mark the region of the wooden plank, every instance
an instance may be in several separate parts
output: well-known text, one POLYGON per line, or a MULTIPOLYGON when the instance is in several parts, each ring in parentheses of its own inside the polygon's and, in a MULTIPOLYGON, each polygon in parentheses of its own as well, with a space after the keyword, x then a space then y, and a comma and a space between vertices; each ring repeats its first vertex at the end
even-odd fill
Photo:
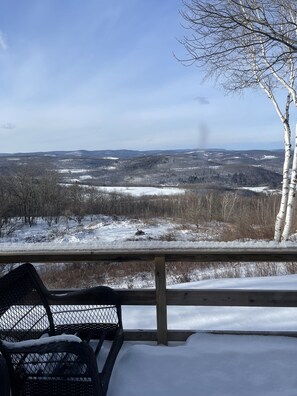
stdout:
POLYGON ((71 262, 98 262, 102 261, 113 262, 144 261, 153 261, 155 257, 165 257, 165 262, 249 262, 297 262, 297 248, 283 248, 277 247, 275 248, 238 248, 222 249, 218 248, 200 249, 182 249, 178 248, 164 249, 155 249, 151 248, 143 249, 136 249, 132 251, 128 249, 96 250, 81 249, 79 250, 50 250, 2 251, 0 253, 0 264, 19 263, 27 262, 38 263, 71 262))
POLYGON ((166 275, 165 258, 161 256, 155 258, 155 271, 156 293, 156 303, 157 325, 157 339, 159 344, 167 345, 168 342, 167 337, 167 312, 166 289, 166 275))
POLYGON ((281 290, 277 291, 271 290, 245 290, 231 289, 209 290, 205 289, 197 290, 179 290, 169 289, 167 292, 167 305, 190 306, 239 306, 262 307, 297 307, 297 291, 287 291, 281 290))
MULTIPOLYGON (((185 342, 189 336, 196 333, 211 334, 235 335, 242 336, 278 336, 293 337, 297 337, 297 331, 251 331, 229 330, 196 330, 168 330, 167 334, 168 342, 185 342)), ((157 330, 131 330, 129 329, 124 331, 124 337, 125 341, 132 341, 153 342, 157 342, 157 330)))
POLYGON ((157 342, 157 330, 150 330, 138 329, 132 330, 128 329, 127 331, 125 328, 124 335, 124 340, 127 341, 134 341, 157 342))
POLYGON ((112 262, 116 262, 145 261, 153 261, 155 256, 152 254, 140 254, 120 252, 119 253, 113 252, 78 251, 31 251, 25 252, 0 252, 0 264, 19 263, 31 262, 32 263, 53 263, 76 262, 100 262, 105 261, 109 263, 112 262))
MULTIPOLYGON (((262 307, 297 307, 297 291, 273 290, 253 290, 223 289, 217 290, 203 289, 199 290, 187 289, 180 290, 176 289, 166 289, 166 300, 167 306, 239 306, 262 307)), ((156 291, 153 289, 121 289, 117 291, 121 299, 122 305, 137 305, 141 306, 152 305, 156 305, 156 291)), ((69 289, 67 290, 54 290, 53 293, 60 294, 64 294, 64 304, 68 304, 77 305, 78 302, 68 301, 65 294, 74 290, 69 289)), ((91 296, 89 301, 84 301, 93 304, 95 304, 91 296)), ((58 304, 54 299, 50 304, 58 304)))
MULTIPOLYGON (((129 329, 124 331, 124 340, 127 341, 132 341, 153 342, 157 342, 158 338, 157 337, 157 330, 133 330, 129 329)), ((189 336, 195 333, 195 331, 193 330, 168 330, 167 333, 167 339, 170 343, 170 341, 182 342, 186 341, 189 336)))
MULTIPOLYGON (((120 297, 122 305, 141 305, 139 306, 151 305, 156 306, 156 293, 155 289, 118 289, 116 290, 120 297)), ((63 304, 76 305, 80 302, 74 302, 72 298, 67 299, 67 293, 76 292, 81 290, 79 289, 67 289, 63 290, 59 289, 60 290, 51 290, 51 293, 59 295, 63 294, 63 304)), ((95 304, 95 302, 92 296, 90 296, 89 301, 86 297, 84 300, 84 303, 95 304)), ((49 300, 50 304, 55 305, 59 304, 56 300, 52 299, 54 300, 49 300)))
POLYGON ((154 289, 122 289, 120 290, 118 289, 116 290, 120 297, 122 305, 152 305, 156 306, 156 290, 154 289))

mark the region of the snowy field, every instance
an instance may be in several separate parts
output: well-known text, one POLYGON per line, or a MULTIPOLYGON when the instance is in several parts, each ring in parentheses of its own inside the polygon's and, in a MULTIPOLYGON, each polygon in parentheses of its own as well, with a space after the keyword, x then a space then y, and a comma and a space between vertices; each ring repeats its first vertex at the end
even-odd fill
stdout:
POLYGON ((180 224, 173 221, 160 219, 152 219, 145 221, 117 216, 94 215, 96 216, 85 216, 80 224, 76 219, 61 217, 57 224, 53 222, 50 226, 44 219, 38 218, 32 226, 23 224, 20 220, 14 224, 14 231, 0 237, 0 250, 24 250, 63 249, 68 250, 79 249, 124 248, 130 249, 155 248, 202 248, 267 247, 297 247, 296 235, 289 241, 279 244, 273 241, 249 240, 242 241, 238 240, 227 242, 218 242, 219 238, 223 231, 222 223, 217 222, 205 223, 198 226, 194 224, 180 224))
POLYGON ((74 219, 60 218, 58 225, 54 223, 49 226, 46 221, 40 218, 36 220, 36 223, 30 227, 19 222, 12 233, 0 238, 0 249, 2 250, 8 245, 18 248, 33 249, 45 247, 56 246, 68 248, 77 248, 97 245, 98 246, 106 244, 110 245, 129 242, 160 241, 164 240, 168 234, 173 235, 174 233, 174 238, 181 242, 212 239, 215 237, 215 229, 213 232, 201 230, 197 232, 196 227, 190 225, 186 228, 180 227, 170 221, 159 219, 153 219, 146 222, 136 219, 130 219, 122 217, 117 217, 98 215, 96 216, 86 216, 80 224, 74 219))
POLYGON ((185 190, 181 188, 169 187, 131 187, 133 186, 127 187, 126 186, 120 187, 114 187, 103 186, 99 187, 96 187, 97 190, 102 192, 109 193, 117 193, 135 196, 136 197, 149 195, 150 196, 155 195, 160 196, 173 195, 177 195, 184 194, 185 190))
MULTIPOLYGON (((184 312, 185 308, 173 307, 169 317, 169 328, 186 328, 199 330, 196 334, 192 335, 185 344, 172 344, 168 347, 139 343, 126 343, 119 355, 111 380, 108 396, 178 396, 182 395, 195 396, 297 396, 297 377, 296 373, 297 355, 297 339, 288 337, 272 336, 245 336, 209 334, 203 333, 203 329, 238 330, 297 330, 297 308, 278 308, 196 307, 184 312)), ((205 281, 177 286, 181 288, 236 288, 281 289, 297 290, 297 275, 279 277, 240 279, 230 279, 205 281)), ((123 313, 125 328, 150 327, 154 314, 151 309, 151 318, 142 308, 126 307, 123 313)))

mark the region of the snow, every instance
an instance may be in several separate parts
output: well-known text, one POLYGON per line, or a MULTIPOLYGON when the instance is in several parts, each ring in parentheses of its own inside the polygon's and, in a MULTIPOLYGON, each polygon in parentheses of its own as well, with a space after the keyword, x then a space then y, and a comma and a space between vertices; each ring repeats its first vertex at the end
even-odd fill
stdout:
MULTIPOLYGON (((280 308, 200 307, 188 307, 188 313, 184 314, 185 307, 172 307, 173 313, 168 316, 173 329, 192 328, 198 331, 184 343, 172 343, 167 346, 160 346, 150 343, 125 342, 116 362, 109 387, 108 396, 162 396, 166 395, 175 396, 185 395, 190 396, 296 396, 297 382, 296 370, 297 358, 297 339, 283 336, 260 336, 211 334, 204 331, 213 329, 228 330, 297 330, 296 308, 280 308), (193 327, 193 317, 197 323, 193 327)), ((297 275, 288 276, 245 279, 224 279, 198 282, 176 286, 180 288, 235 288, 284 289, 297 290, 297 275)), ((155 328, 154 315, 149 320, 145 307, 123 307, 124 329, 133 324, 134 328, 155 328), (151 327, 142 327, 152 323, 151 327)))
POLYGON ((273 159, 277 158, 277 156, 271 155, 265 155, 260 159, 262 160, 266 160, 273 159))
POLYGON ((24 348, 35 346, 41 346, 46 345, 57 342, 82 342, 82 340, 78 337, 74 335, 66 334, 62 334, 64 335, 50 336, 52 337, 45 336, 38 339, 33 339, 17 342, 0 341, 3 343, 3 344, 7 349, 24 348))
POLYGON ((179 167, 179 168, 177 167, 173 168, 173 171, 180 171, 182 172, 192 170, 197 170, 202 168, 198 166, 194 166, 192 167, 179 167))
POLYGON ((260 193, 266 191, 267 191, 268 187, 266 186, 261 186, 263 187, 259 186, 261 187, 240 187, 240 189, 244 190, 248 190, 260 193))
POLYGON ((208 251, 209 253, 217 251, 232 249, 232 253, 236 253, 236 248, 240 251, 243 249, 276 249, 297 248, 296 242, 287 242, 277 243, 273 241, 269 242, 265 241, 252 241, 242 242, 238 241, 232 242, 192 242, 158 241, 117 241, 102 242, 94 240, 92 242, 88 241, 81 241, 76 235, 65 235, 60 241, 52 242, 45 242, 11 243, 0 242, 1 249, 1 253, 15 251, 15 252, 30 251, 41 251, 45 250, 52 251, 71 251, 108 250, 110 249, 114 251, 132 250, 141 251, 150 250, 151 253, 158 252, 161 250, 169 250, 174 255, 174 250, 183 250, 187 249, 208 251))
POLYGON ((83 180, 87 180, 92 179, 94 178, 90 175, 83 175, 78 177, 80 178, 78 179, 83 180))
POLYGON ((83 173, 88 172, 88 169, 59 169, 58 172, 61 173, 70 173, 68 174, 75 173, 83 173))
MULTIPOLYGON (((145 223, 140 220, 121 217, 116 217, 99 215, 97 216, 86 216, 80 224, 73 218, 60 218, 58 224, 54 223, 49 227, 45 220, 37 219, 36 223, 30 227, 19 222, 15 231, 10 235, 4 236, 0 238, 0 246, 2 251, 8 245, 16 249, 20 249, 57 248, 73 248, 71 242, 76 243, 75 248, 86 248, 89 246, 108 244, 114 247, 114 243, 145 240, 157 240, 168 233, 174 231, 174 226, 170 221, 158 220, 145 223), (140 237, 136 236, 137 230, 141 230, 145 233, 140 237)), ((188 236, 190 231, 185 232, 181 229, 180 234, 180 238, 185 240, 188 236)))
POLYGON ((76 217, 60 217, 57 222, 53 220, 50 226, 45 219, 37 218, 32 226, 25 224, 19 219, 15 219, 13 225, 7 224, 7 230, 3 227, 0 242, 0 251, 49 250, 70 250, 129 249, 137 250, 154 249, 244 249, 285 249, 297 247, 297 235, 291 237, 290 241, 280 243, 264 240, 237 240, 226 242, 218 241, 224 229, 220 222, 205 222, 198 227, 194 224, 181 224, 169 219, 151 219, 146 221, 139 219, 134 219, 118 216, 93 215, 84 217, 79 223, 76 217), (140 236, 136 231, 142 231, 140 236))
POLYGON ((146 345, 133 345, 125 348, 121 351, 115 366, 108 392, 108 396, 167 396, 178 396, 182 395, 191 396, 281 396, 296 396, 297 382, 296 370, 297 358, 297 339, 281 337, 247 336, 195 334, 183 345, 166 347, 146 345))
MULTIPOLYGON (((204 224, 201 228, 193 224, 182 224, 175 223, 171 220, 155 219, 145 221, 116 216, 95 215, 97 216, 85 216, 79 224, 76 218, 59 217, 57 224, 53 219, 50 227, 45 219, 37 218, 32 226, 25 224, 19 219, 14 219, 13 232, 9 228, 11 224, 7 224, 7 231, 2 230, 3 234, 0 239, 0 247, 1 251, 13 249, 17 250, 62 249, 87 249, 130 248, 134 249, 157 248, 202 248, 206 247, 213 248, 240 246, 240 242, 227 243, 215 242, 223 228, 216 222, 204 224), (139 230, 143 231, 142 235, 136 235, 139 230)), ((263 242, 251 242, 250 246, 263 246, 263 242)), ((266 242, 265 246, 269 247, 278 246, 266 242)), ((296 242, 291 242, 291 246, 296 246, 296 242)))
POLYGON ((115 192, 116 193, 127 194, 135 196, 156 195, 173 195, 184 194, 185 190, 180 188, 168 187, 132 187, 120 186, 116 187, 100 186, 101 187, 96 187, 97 190, 104 192, 111 193, 115 192))
POLYGON ((269 187, 267 186, 260 186, 258 187, 240 187, 239 189, 243 190, 247 190, 256 192, 257 193, 274 194, 280 194, 281 192, 280 190, 274 189, 269 189, 269 187))

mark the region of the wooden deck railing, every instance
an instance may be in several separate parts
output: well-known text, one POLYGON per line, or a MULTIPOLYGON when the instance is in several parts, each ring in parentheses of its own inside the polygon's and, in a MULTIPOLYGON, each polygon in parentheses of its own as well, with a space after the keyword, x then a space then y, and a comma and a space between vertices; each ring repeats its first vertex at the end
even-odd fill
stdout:
MULTIPOLYGON (((159 343, 165 344, 169 341, 182 341, 195 331, 191 330, 167 330, 167 307, 172 305, 177 306, 238 306, 261 307, 297 307, 297 291, 271 290, 240 290, 236 289, 212 290, 203 289, 199 290, 184 289, 180 290, 167 289, 166 282, 166 266, 173 262, 184 262, 185 266, 189 262, 263 262, 263 266, 267 262, 297 262, 297 248, 234 249, 176 249, 164 250, 160 249, 126 250, 115 249, 111 250, 43 251, 36 251, 0 252, 0 264, 31 262, 36 263, 83 262, 111 262, 146 261, 155 263, 155 289, 140 289, 118 290, 121 297, 123 305, 151 305, 156 306, 157 330, 126 330, 126 340, 155 340, 159 343)), ((277 334, 297 336, 297 324, 295 332, 277 332, 277 334)), ((252 332, 256 334, 276 334, 276 332, 252 332)), ((253 333, 251 332, 230 332, 234 333, 253 333)), ((61 293, 66 291, 60 289, 61 293)))

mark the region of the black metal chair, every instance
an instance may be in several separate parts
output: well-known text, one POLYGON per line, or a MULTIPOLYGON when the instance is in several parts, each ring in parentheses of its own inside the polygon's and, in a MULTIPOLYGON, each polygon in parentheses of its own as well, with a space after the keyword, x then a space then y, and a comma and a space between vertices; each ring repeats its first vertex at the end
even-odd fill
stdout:
POLYGON ((44 285, 32 264, 27 263, 20 266, 0 278, 0 351, 6 362, 8 369, 12 396, 55 396, 87 395, 98 396, 106 394, 115 360, 123 342, 123 333, 120 301, 115 291, 108 287, 101 286, 61 295, 51 293, 44 285))

